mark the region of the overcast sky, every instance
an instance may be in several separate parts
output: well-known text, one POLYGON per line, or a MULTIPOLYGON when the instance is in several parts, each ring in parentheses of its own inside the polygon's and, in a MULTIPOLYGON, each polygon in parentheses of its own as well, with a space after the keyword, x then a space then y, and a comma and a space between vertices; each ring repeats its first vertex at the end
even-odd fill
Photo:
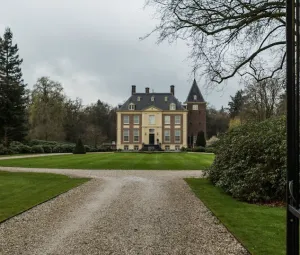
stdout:
MULTIPOLYGON (((72 98, 81 97, 85 105, 99 99, 114 105, 121 103, 129 97, 132 83, 137 86, 137 92, 143 92, 147 86, 157 92, 167 92, 171 84, 175 84, 175 94, 180 101, 185 101, 193 79, 191 72, 191 66, 187 58, 189 50, 183 41, 173 45, 165 43, 157 46, 155 34, 143 41, 138 40, 154 28, 158 21, 153 19, 154 10, 148 8, 144 9, 144 0, 48 0, 0 0, 1 5, 0 14, 0 30, 2 35, 5 27, 10 27, 14 35, 14 39, 20 50, 20 56, 25 60, 22 67, 25 81, 31 88, 38 77, 47 76, 54 80, 61 82, 67 95, 72 98)), ((197 82, 207 102, 216 107, 227 106, 229 95, 233 95, 239 87, 236 81, 229 82, 226 87, 220 86, 218 90, 205 89, 205 80, 197 78, 197 82)))

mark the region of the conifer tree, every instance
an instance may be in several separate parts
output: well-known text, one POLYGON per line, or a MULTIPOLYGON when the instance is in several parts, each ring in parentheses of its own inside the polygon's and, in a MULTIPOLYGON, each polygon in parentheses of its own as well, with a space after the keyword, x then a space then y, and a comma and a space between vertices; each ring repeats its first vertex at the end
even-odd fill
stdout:
POLYGON ((1 142, 8 147, 10 141, 22 141, 27 134, 27 125, 26 106, 27 100, 26 85, 23 80, 22 77, 21 65, 23 61, 18 54, 18 48, 17 44, 13 44, 13 35, 10 29, 6 28, 3 38, 0 41, 0 113, 0 136, 1 142))
POLYGON ((200 146, 205 147, 206 146, 206 142, 205 135, 203 131, 199 131, 201 132, 198 132, 196 143, 197 146, 200 146))

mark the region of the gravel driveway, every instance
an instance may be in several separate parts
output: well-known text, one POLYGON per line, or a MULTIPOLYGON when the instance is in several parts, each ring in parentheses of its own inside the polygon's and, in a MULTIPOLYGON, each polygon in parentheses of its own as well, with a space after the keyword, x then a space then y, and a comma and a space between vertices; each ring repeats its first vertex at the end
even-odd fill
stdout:
POLYGON ((0 255, 34 254, 44 255, 48 254, 63 255, 130 254, 157 254, 161 255, 170 254, 207 254, 211 255, 234 254, 247 254, 245 250, 236 240, 216 219, 202 203, 192 192, 182 178, 202 175, 201 171, 138 171, 72 170, 0 168, 4 170, 63 173, 73 176, 82 176, 93 177, 94 179, 54 199, 9 220, 0 225, 0 255))

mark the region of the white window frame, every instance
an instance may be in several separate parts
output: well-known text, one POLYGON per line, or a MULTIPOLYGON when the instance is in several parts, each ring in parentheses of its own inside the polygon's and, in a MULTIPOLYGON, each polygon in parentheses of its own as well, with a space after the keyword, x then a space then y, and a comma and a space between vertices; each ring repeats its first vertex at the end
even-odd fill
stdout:
POLYGON ((123 142, 129 142, 129 133, 129 129, 123 129, 123 142), (126 141, 125 137, 127 137, 128 138, 126 141))
POLYGON ((181 116, 179 115, 175 115, 175 123, 176 125, 180 125, 181 123, 181 116))
POLYGON ((178 145, 175 146, 175 151, 180 151, 180 146, 178 145))
POLYGON ((166 95, 165 97, 165 102, 169 101, 168 100, 168 97, 166 95))
POLYGON ((140 101, 141 97, 139 95, 137 98, 137 101, 140 101))
POLYGON ((164 124, 169 125, 170 125, 170 121, 171 117, 170 115, 165 115, 164 118, 164 124))
POLYGON ((124 115, 123 118, 123 124, 129 124, 129 115, 124 115), (126 120, 127 120, 127 121, 126 122, 126 120))
POLYGON ((170 110, 176 110, 176 105, 173 103, 171 103, 170 106, 170 110))
POLYGON ((135 110, 135 105, 132 103, 130 103, 128 109, 131 110, 135 110))
POLYGON ((164 142, 170 143, 170 130, 168 129, 169 130, 164 130, 164 142), (168 137, 168 139, 165 138, 168 137), (167 134, 169 135, 166 135, 167 134))
POLYGON ((176 128, 174 132, 175 136, 174 134, 175 139, 175 143, 180 143, 181 141, 181 130, 177 129, 176 128))
POLYGON ((194 100, 197 100, 197 95, 194 95, 194 100))
POLYGON ((133 132, 133 141, 135 142, 139 142, 139 129, 134 129, 133 132))
POLYGON ((197 138, 197 136, 193 136, 193 144, 196 144, 197 138))
POLYGON ((195 104, 193 105, 192 106, 193 111, 194 110, 198 110, 198 106, 199 105, 195 104))
POLYGON ((124 151, 128 151, 129 150, 129 146, 128 145, 124 145, 124 151))
POLYGON ((138 115, 134 115, 134 124, 140 124, 140 116, 138 115))
POLYGON ((165 146, 165 151, 170 151, 170 146, 168 145, 165 146))
POLYGON ((139 146, 138 145, 134 145, 134 150, 137 151, 139 150, 139 146))
POLYGON ((151 101, 154 101, 155 97, 154 99, 154 96, 151 96, 151 101))
POLYGON ((155 125, 155 115, 149 115, 148 117, 148 121, 149 125, 155 125))

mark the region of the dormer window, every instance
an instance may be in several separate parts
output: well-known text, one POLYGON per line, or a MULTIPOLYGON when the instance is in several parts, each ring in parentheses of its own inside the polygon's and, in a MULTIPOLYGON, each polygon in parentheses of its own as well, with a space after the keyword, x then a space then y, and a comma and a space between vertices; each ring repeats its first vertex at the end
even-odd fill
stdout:
POLYGON ((197 95, 194 95, 194 100, 197 100, 197 95))
POLYGON ((151 101, 154 101, 154 96, 152 96, 151 99, 151 101))
POLYGON ((141 97, 139 95, 137 98, 137 101, 140 101, 141 97))
POLYGON ((170 110, 176 110, 176 105, 173 103, 171 103, 170 106, 170 110))
POLYGON ((131 110, 135 110, 135 105, 132 103, 130 103, 128 109, 131 110))
POLYGON ((166 103, 168 101, 168 97, 166 95, 165 100, 166 103))

